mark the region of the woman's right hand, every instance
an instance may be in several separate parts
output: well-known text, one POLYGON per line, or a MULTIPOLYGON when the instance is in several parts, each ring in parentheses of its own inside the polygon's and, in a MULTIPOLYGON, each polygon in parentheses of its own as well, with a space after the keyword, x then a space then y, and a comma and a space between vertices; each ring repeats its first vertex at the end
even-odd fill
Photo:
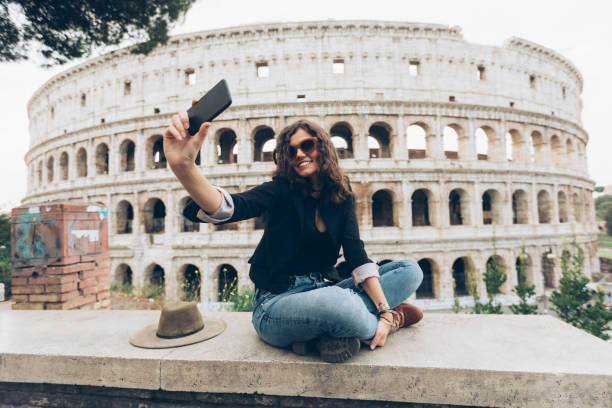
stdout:
MULTIPOLYGON (((173 171, 184 169, 194 164, 197 155, 201 148, 210 126, 210 122, 206 122, 202 124, 198 132, 194 136, 190 136, 188 132, 189 124, 189 119, 186 111, 182 111, 172 116, 172 124, 164 131, 164 143, 163 141, 164 154, 168 163, 173 171)), ((192 99, 192 106, 198 100, 192 99)))

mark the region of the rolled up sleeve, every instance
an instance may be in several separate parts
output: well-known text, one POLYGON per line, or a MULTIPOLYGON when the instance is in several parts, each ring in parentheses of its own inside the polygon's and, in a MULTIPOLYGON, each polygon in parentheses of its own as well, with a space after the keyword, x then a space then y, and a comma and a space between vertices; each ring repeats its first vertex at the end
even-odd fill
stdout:
POLYGON ((209 214, 200 208, 196 215, 199 220, 203 222, 212 223, 218 223, 223 222, 229 220, 233 216, 234 212, 234 205, 233 200, 230 194, 224 189, 218 186, 214 186, 218 191, 222 193, 222 201, 220 207, 213 213, 209 214))
POLYGON ((378 266, 376 263, 370 262, 371 263, 366 263, 354 269, 351 273, 354 281, 355 285, 361 285, 367 278, 372 277, 379 277, 378 266))

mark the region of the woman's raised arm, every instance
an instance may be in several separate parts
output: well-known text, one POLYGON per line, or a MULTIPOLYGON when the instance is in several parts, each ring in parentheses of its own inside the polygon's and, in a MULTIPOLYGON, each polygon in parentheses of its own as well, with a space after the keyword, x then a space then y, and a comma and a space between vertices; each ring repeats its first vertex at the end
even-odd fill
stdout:
MULTIPOLYGON (((207 213, 214 213, 222 204, 222 195, 204 176, 195 164, 195 159, 201 148, 210 126, 209 122, 203 123, 196 135, 190 136, 187 130, 189 126, 189 120, 186 110, 172 116, 172 124, 164 131, 164 154, 171 169, 194 201, 207 213)), ((193 99, 192 104, 198 101, 193 99)))

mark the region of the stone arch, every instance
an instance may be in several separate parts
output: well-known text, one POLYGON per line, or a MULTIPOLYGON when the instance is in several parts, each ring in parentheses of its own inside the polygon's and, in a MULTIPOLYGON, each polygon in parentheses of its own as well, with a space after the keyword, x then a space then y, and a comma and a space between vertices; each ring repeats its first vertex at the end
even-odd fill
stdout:
POLYGON ((148 138, 146 146, 147 158, 147 164, 150 169, 161 169, 167 167, 167 162, 164 154, 163 147, 163 136, 159 135, 154 135, 148 138))
POLYGON ((392 191, 384 189, 375 192, 372 197, 372 223, 373 227, 395 226, 394 206, 393 199, 394 195, 392 191))
POLYGON ((566 195, 564 191, 558 191, 557 195, 558 215, 558 222, 561 223, 565 223, 569 221, 568 212, 568 206, 567 199, 566 195))
POLYGON ((99 175, 108 174, 109 170, 109 148, 105 143, 101 143, 96 146, 95 152, 95 162, 96 174, 99 175))
POLYGON ((217 288, 217 293, 218 301, 224 302, 229 301, 232 294, 238 290, 238 274, 236 269, 232 265, 228 264, 223 264, 218 267, 217 274, 218 283, 217 288))
POLYGON ((179 223, 178 221, 179 228, 179 232, 200 232, 200 223, 192 221, 188 219, 182 215, 185 208, 190 198, 191 197, 187 196, 181 199, 178 204, 177 213, 179 217, 179 223))
POLYGON ((196 265, 190 264, 184 264, 179 270, 177 280, 180 284, 181 291, 180 296, 181 300, 188 301, 195 301, 199 302, 201 299, 201 274, 200 270, 196 265))
MULTIPOLYGON (((496 254, 491 256, 487 259, 485 266, 485 270, 488 270, 489 266, 493 264, 494 261, 500 269, 507 275, 507 270, 505 262, 503 258, 499 255, 496 254)), ((495 294, 501 293, 501 290, 505 285, 506 287, 508 282, 506 277, 506 283, 505 281, 495 294)))
POLYGON ((478 160, 501 161, 501 147, 495 131, 491 126, 484 125, 475 130, 476 151, 478 160))
POLYGON ((483 193, 482 198, 482 202, 483 224, 492 224, 493 221, 498 225, 503 224, 503 206, 502 197, 501 193, 494 189, 488 189, 483 193))
POLYGON ((381 149, 378 140, 373 137, 368 135, 367 137, 368 149, 368 157, 371 158, 377 158, 381 157, 380 154, 381 149))
POLYGON ((88 172, 87 163, 87 152, 85 148, 81 147, 77 152, 76 158, 77 172, 77 177, 87 177, 88 172))
MULTIPOLYGON (((529 254, 525 254, 524 260, 523 258, 522 262, 524 263, 526 284, 529 285, 534 285, 533 272, 533 261, 529 254)), ((521 255, 516 257, 515 264, 516 280, 517 284, 521 283, 519 270, 521 259, 521 255)))
POLYGON ((573 168, 576 162, 576 155, 574 147, 572 141, 570 137, 569 136, 566 140, 566 163, 568 163, 568 167, 573 168))
POLYGON ((435 218, 435 214, 434 195, 430 190, 423 188, 414 191, 411 197, 412 223, 413 226, 426 226, 437 225, 435 218))
POLYGON ((579 223, 583 221, 583 215, 582 210, 583 208, 582 197, 576 192, 573 193, 573 197, 574 217, 574 221, 579 223))
POLYGON ((37 167, 36 174, 37 172, 37 183, 38 185, 42 185, 43 178, 42 176, 43 168, 43 164, 42 160, 39 160, 37 167))
POLYGON ((215 140, 216 140, 217 154, 217 164, 228 164, 237 163, 237 155, 235 151, 237 144, 237 137, 235 132, 231 129, 227 128, 223 128, 218 131, 215 140))
POLYGON ((55 157, 51 156, 47 159, 47 182, 51 183, 52 181, 53 183, 54 175, 54 158, 55 157))
POLYGON ((60 156, 59 164, 60 166, 60 179, 63 180, 68 180, 69 172, 69 157, 67 152, 62 152, 60 156))
POLYGON ((267 126, 259 126, 254 130, 252 138, 254 146, 254 155, 253 160, 258 162, 263 161, 273 161, 272 150, 265 152, 263 148, 265 143, 270 140, 274 140, 275 135, 273 129, 267 126))
POLYGON ((449 125, 444 127, 443 132, 443 150, 446 158, 451 159, 458 159, 460 150, 459 146, 460 140, 459 142, 460 136, 459 131, 460 127, 456 125, 449 125))
POLYGON ((529 224, 528 200, 528 196, 526 192, 522 189, 518 189, 513 192, 512 197, 512 214, 513 224, 529 224))
POLYGON ((524 144, 524 139, 522 134, 518 130, 514 129, 510 129, 507 134, 510 136, 511 148, 506 150, 511 153, 512 161, 518 163, 523 163, 527 160, 525 160, 523 148, 524 144))
POLYGON ((467 257, 460 257, 455 260, 452 265, 451 271, 452 275, 455 285, 455 293, 459 296, 469 296, 468 287, 468 283, 470 275, 474 273, 473 269, 473 265, 470 265, 467 257), (470 267, 472 268, 470 271, 470 267))
POLYGON ((156 263, 151 263, 145 270, 145 287, 149 287, 154 285, 159 286, 165 287, 165 272, 163 267, 156 263))
POLYGON ((165 232, 165 227, 166 207, 162 200, 158 198, 151 198, 145 203, 143 213, 143 218, 145 229, 145 233, 156 234, 165 232))
POLYGON ((489 160, 488 150, 489 152, 489 140, 485 131, 484 131, 482 127, 476 129, 475 134, 476 152, 478 160, 489 160))
POLYGON ((547 190, 540 190, 537 195, 538 222, 541 224, 546 223, 552 223, 552 202, 550 194, 547 190))
POLYGON ((331 127, 330 132, 332 142, 336 148, 338 154, 340 159, 346 159, 354 157, 353 145, 353 129, 349 123, 345 122, 338 122, 331 127))
POLYGON ((133 273, 131 267, 125 263, 121 263, 115 268, 114 281, 122 285, 133 285, 133 273))
POLYGON ((421 122, 417 122, 408 126, 406 133, 406 143, 408 150, 408 155, 409 159, 422 159, 428 157, 427 138, 428 130, 428 126, 421 122))
POLYGON ((564 155, 563 146, 560 139, 556 134, 551 137, 551 150, 552 160, 555 165, 559 166, 563 163, 564 159, 564 155))
POLYGON ((368 133, 369 137, 373 138, 378 144, 377 155, 375 156, 372 155, 372 149, 370 149, 370 153, 369 157, 387 158, 391 158, 391 139, 392 129, 387 123, 383 122, 376 122, 369 128, 368 133))
POLYGON ((541 254, 541 269, 544 286, 545 289, 552 289, 555 287, 554 276, 554 266, 555 268, 554 256, 551 251, 547 251, 541 254))
POLYGON ((135 170, 135 145, 133 141, 129 139, 124 139, 120 146, 120 172, 129 172, 135 170))
POLYGON ((540 165, 545 163, 544 151, 545 143, 543 135, 539 131, 535 130, 531 132, 530 141, 530 159, 531 163, 539 164, 540 165))
POLYGON ((116 228, 117 234, 129 234, 133 232, 133 208, 130 202, 126 200, 123 200, 118 203, 116 213, 116 228))
POLYGON ((449 194, 449 215, 450 225, 471 225, 470 212, 470 201, 468 193, 463 188, 454 188, 449 194))
POLYGON ((423 258, 417 262, 423 272, 423 280, 416 292, 416 298, 436 298, 436 284, 440 277, 440 273, 438 264, 434 260, 430 258, 423 258))

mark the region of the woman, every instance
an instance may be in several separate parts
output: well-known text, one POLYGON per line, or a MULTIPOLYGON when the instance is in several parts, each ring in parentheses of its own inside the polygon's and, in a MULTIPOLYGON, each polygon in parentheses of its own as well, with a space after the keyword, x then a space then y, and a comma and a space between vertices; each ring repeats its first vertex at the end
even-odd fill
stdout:
POLYGON ((420 321, 422 312, 414 306, 401 303, 417 289, 422 280, 422 271, 414 261, 397 261, 380 266, 368 259, 359 235, 354 205, 354 198, 347 180, 340 168, 337 153, 327 132, 311 122, 301 120, 283 129, 277 137, 277 146, 274 153, 276 168, 272 180, 244 192, 233 195, 209 183, 193 162, 211 124, 205 122, 194 137, 188 136, 189 121, 185 111, 173 116, 172 125, 164 132, 164 151, 170 167, 191 197, 183 213, 190 220, 199 222, 228 223, 265 215, 267 220, 262 238, 250 260, 250 276, 256 287, 253 322, 256 331, 265 342, 277 347, 291 347, 297 354, 305 354, 315 346, 324 362, 343 362, 359 351, 361 341, 373 349, 384 345, 390 332, 420 321), (345 262, 334 268, 342 246, 345 262))

